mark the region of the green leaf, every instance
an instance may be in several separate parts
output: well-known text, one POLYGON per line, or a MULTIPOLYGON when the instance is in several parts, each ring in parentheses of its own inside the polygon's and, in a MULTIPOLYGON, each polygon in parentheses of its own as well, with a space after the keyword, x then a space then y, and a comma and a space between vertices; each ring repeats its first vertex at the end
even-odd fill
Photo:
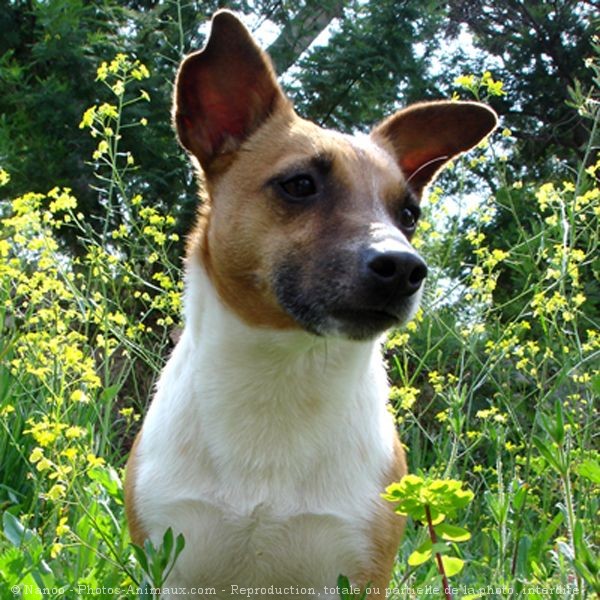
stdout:
POLYGON ((529 551, 531 547, 531 539, 526 534, 518 541, 516 563, 516 574, 524 579, 528 578, 530 573, 529 564, 529 551))
POLYGON ((100 395, 100 401, 103 405, 110 402, 115 398, 119 391, 121 386, 118 384, 105 388, 100 395))
POLYGON ((538 562, 542 561, 545 555, 546 547, 551 538, 555 535, 564 520, 564 516, 562 512, 558 512, 549 524, 540 532, 534 537, 531 550, 534 556, 537 558, 538 562))
POLYGON ((34 532, 28 529, 20 522, 18 518, 8 511, 3 512, 3 527, 4 533, 8 540, 16 547, 20 547, 23 543, 28 542, 35 537, 34 532))
POLYGON ((577 466, 576 471, 581 477, 583 477, 596 484, 600 484, 600 464, 595 460, 590 457, 577 466))
POLYGON ((573 534, 573 538, 576 554, 584 565, 588 565, 597 572, 600 568, 600 564, 595 564, 598 562, 593 553, 592 547, 587 543, 584 534, 584 528, 581 521, 577 520, 574 527, 573 534))
POLYGON ((122 483, 116 471, 113 467, 107 466, 109 467, 94 467, 88 470, 88 475, 90 479, 100 484, 112 498, 116 500, 120 504, 122 504, 122 483))
POLYGON ((563 472, 562 466, 560 462, 560 459, 557 454, 553 454, 547 442, 536 436, 534 436, 533 439, 534 444, 540 453, 549 465, 556 471, 560 474, 563 472))
POLYGON ((414 551, 411 554, 408 559, 408 564, 414 567, 418 566, 424 563, 432 557, 433 553, 431 540, 427 540, 422 544, 414 551))
POLYGON ((164 571, 169 563, 171 557, 171 553, 173 549, 174 540, 173 531, 170 526, 165 532, 163 536, 162 548, 160 552, 161 558, 160 562, 161 568, 161 572, 165 572, 164 571))
POLYGON ((528 487, 525 485, 520 485, 515 491, 513 495, 513 506, 516 511, 520 511, 523 507, 527 496, 528 491, 528 487))
POLYGON ((555 412, 556 416, 554 432, 556 444, 561 445, 564 441, 564 435, 565 431, 564 426, 564 419, 562 405, 560 401, 556 401, 556 407, 555 412))
POLYGON ((598 374, 592 377, 591 386, 593 391, 596 395, 600 396, 600 374, 598 374))
POLYGON ((146 573, 148 573, 148 562, 146 554, 144 549, 132 543, 131 546, 136 558, 142 569, 146 573))
POLYGON ((445 540, 453 542, 461 542, 469 540, 472 537, 469 531, 463 528, 456 526, 450 525, 446 523, 442 523, 434 528, 437 534, 445 540))
POLYGON ((444 570, 447 577, 451 577, 461 572, 464 566, 464 561, 458 557, 442 556, 441 558, 444 570))
POLYGON ((343 600, 352 600, 353 596, 351 589, 351 585, 349 580, 347 576, 343 575, 338 575, 337 586, 340 593, 340 598, 343 600))
POLYGON ((175 552, 174 559, 176 559, 180 554, 183 550, 185 546, 185 540, 184 536, 181 532, 177 537, 176 539, 175 546, 175 552))
POLYGON ((23 598, 30 600, 43 600, 43 597, 41 591, 43 589, 35 579, 30 572, 27 576, 22 579, 21 584, 24 591, 23 598))

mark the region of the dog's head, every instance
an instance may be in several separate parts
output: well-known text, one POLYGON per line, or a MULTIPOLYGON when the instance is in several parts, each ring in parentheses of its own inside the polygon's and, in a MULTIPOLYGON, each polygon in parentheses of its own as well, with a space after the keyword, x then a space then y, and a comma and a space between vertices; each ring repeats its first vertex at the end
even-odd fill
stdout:
POLYGON ((248 324, 281 329, 301 328, 319 335, 337 335, 354 339, 367 339, 411 318, 417 309, 428 268, 410 244, 419 216, 419 205, 423 190, 446 161, 475 145, 496 126, 496 116, 490 108, 477 103, 457 102, 422 103, 397 112, 374 128, 369 136, 350 136, 327 130, 299 117, 280 88, 268 56, 258 47, 247 30, 233 14, 222 10, 214 16, 209 39, 204 49, 185 58, 179 70, 175 88, 174 119, 181 144, 196 158, 204 173, 208 198, 203 215, 189 242, 188 260, 200 260, 223 302, 248 324))

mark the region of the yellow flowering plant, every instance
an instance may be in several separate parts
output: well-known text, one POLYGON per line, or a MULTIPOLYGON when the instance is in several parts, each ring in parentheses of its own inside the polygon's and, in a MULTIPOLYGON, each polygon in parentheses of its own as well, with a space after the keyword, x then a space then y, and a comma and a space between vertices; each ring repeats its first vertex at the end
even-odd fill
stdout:
MULTIPOLYGON (((443 188, 434 186, 423 212, 426 224, 415 244, 427 257, 430 269, 421 318, 411 330, 391 333, 386 346, 393 384, 391 399, 413 471, 418 469, 436 479, 454 478, 479 491, 480 501, 474 502, 469 520, 479 525, 463 551, 468 558, 470 547, 487 548, 485 563, 486 580, 512 586, 520 594, 528 584, 549 584, 554 581, 577 589, 581 597, 600 589, 600 562, 592 544, 584 542, 594 536, 600 478, 600 455, 590 447, 598 423, 597 402, 600 392, 600 323, 599 308, 600 272, 598 266, 600 199, 600 162, 592 150, 586 151, 587 161, 570 168, 571 175, 539 182, 511 178, 506 158, 515 139, 505 127, 476 156, 455 161, 453 177, 460 178, 464 166, 476 170, 483 164, 494 166, 497 188, 479 191, 482 198, 475 205, 469 195, 455 195, 449 211, 443 188), (557 412, 552 408, 559 401, 564 413, 564 438, 556 435, 557 412), (532 216, 528 223, 522 220, 523 204, 532 216), (461 252, 457 267, 448 268, 457 251, 461 252), (510 233, 499 228, 510 222, 510 233), (579 457, 574 449, 586 449, 579 457)), ((480 101, 505 94, 502 84, 487 73, 459 78, 455 84, 480 101)), ((432 582, 436 570, 410 569, 410 556, 403 551, 401 561, 409 567, 398 571, 397 580, 411 588, 432 582)), ((421 547, 423 536, 408 529, 409 547, 421 547)), ((598 126, 599 110, 590 115, 594 132, 598 126)), ((467 570, 475 568, 468 560, 460 576, 470 580, 467 570)))
MULTIPOLYGON (((84 570, 80 576, 91 584, 139 584, 141 575, 130 568, 131 552, 123 519, 123 495, 119 455, 130 442, 135 424, 163 361, 162 352, 179 320, 181 283, 178 268, 170 261, 171 246, 178 243, 174 217, 162 213, 157 202, 147 203, 140 193, 131 195, 127 180, 135 170, 135 158, 120 149, 130 127, 145 124, 127 120, 129 106, 148 99, 148 93, 128 90, 149 75, 143 64, 121 55, 98 68, 98 80, 108 87, 109 100, 85 111, 81 124, 98 142, 92 161, 107 214, 103 225, 87 220, 70 188, 54 187, 46 193, 28 193, 14 199, 0 218, 0 398, 2 465, 11 471, 4 483, 14 498, 29 498, 29 503, 14 505, 19 518, 5 516, 4 529, 20 531, 27 543, 23 548, 23 569, 11 574, 19 584, 28 584, 34 572, 37 584, 59 587, 73 584, 70 564, 80 564, 84 570), (69 227, 80 240, 78 256, 69 256, 59 233, 69 227), (42 560, 53 561, 50 570, 26 569, 42 560)), ((11 175, 0 170, 0 182, 6 183, 11 175)))

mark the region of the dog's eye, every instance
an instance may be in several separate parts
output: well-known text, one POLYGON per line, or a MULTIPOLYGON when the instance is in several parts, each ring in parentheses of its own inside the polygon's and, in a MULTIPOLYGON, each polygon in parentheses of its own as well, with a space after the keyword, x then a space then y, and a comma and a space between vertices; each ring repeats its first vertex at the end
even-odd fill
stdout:
POLYGON ((409 230, 413 230, 416 226, 416 224, 420 215, 420 210, 416 207, 405 207, 400 211, 399 219, 401 226, 405 229, 409 230))
POLYGON ((307 174, 300 174, 302 175, 297 175, 283 181, 279 184, 286 196, 293 200, 298 200, 307 198, 314 195, 317 190, 313 177, 307 174))

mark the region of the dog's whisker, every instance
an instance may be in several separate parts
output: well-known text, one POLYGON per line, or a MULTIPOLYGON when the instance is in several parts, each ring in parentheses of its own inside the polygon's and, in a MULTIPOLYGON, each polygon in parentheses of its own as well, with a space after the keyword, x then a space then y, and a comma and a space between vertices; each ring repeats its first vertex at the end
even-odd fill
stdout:
POLYGON ((443 163, 447 161, 450 157, 446 155, 442 155, 430 160, 423 164, 410 175, 407 180, 407 183, 409 183, 421 172, 428 167, 438 162, 443 163))

